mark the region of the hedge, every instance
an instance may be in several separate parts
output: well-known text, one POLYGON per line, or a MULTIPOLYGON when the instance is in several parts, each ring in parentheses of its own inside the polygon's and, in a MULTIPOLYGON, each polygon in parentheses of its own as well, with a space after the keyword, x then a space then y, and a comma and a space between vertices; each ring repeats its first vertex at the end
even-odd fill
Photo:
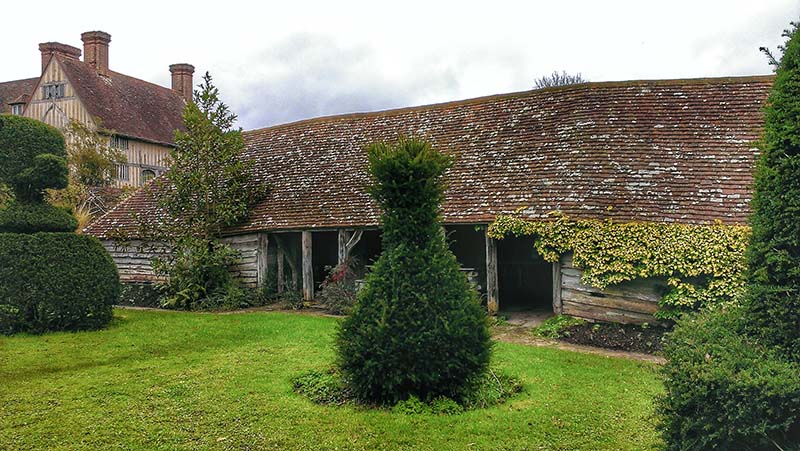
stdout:
POLYGON ((118 300, 120 293, 120 283, 116 267, 110 256, 96 238, 72 233, 40 233, 30 234, 0 233, 0 332, 6 334, 21 332, 41 333, 46 331, 99 329, 108 324, 112 317, 112 307, 118 300))

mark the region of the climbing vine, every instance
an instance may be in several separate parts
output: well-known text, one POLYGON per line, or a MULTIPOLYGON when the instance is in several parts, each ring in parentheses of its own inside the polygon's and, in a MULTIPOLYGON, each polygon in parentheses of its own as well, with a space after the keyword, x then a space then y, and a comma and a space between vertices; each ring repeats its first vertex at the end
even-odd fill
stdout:
POLYGON ((664 278, 667 288, 661 300, 658 318, 674 318, 685 312, 712 305, 737 303, 744 290, 745 252, 750 236, 750 227, 723 224, 697 225, 666 223, 620 223, 597 220, 572 220, 561 213, 553 213, 548 220, 534 221, 523 219, 515 215, 499 216, 489 229, 489 236, 500 239, 506 236, 530 236, 534 238, 534 247, 545 260, 554 262, 567 253, 573 253, 574 265, 583 270, 582 280, 584 284, 602 288, 639 278, 664 278))

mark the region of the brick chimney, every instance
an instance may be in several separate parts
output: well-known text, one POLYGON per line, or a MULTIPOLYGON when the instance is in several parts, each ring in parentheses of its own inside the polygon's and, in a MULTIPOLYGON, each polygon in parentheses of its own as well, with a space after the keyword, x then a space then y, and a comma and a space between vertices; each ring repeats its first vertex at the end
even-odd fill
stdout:
POLYGON ((181 95, 186 101, 192 101, 193 85, 193 80, 194 66, 190 64, 182 63, 178 64, 173 64, 168 67, 172 75, 172 89, 181 95))
POLYGON ((41 64, 42 62, 41 71, 43 72, 53 56, 57 54, 63 57, 78 60, 81 55, 81 50, 72 46, 55 42, 39 43, 39 49, 41 53, 41 64))
POLYGON ((81 34, 81 38, 84 44, 84 61, 95 69, 98 73, 106 73, 109 69, 109 44, 111 40, 110 34, 102 31, 90 31, 81 34))

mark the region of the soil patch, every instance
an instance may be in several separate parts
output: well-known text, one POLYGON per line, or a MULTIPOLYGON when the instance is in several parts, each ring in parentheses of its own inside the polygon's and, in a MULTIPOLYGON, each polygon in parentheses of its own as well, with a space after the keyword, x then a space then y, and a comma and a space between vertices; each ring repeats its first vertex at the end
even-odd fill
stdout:
POLYGON ((639 325, 603 323, 587 323, 565 327, 560 332, 559 340, 574 344, 587 345, 639 353, 657 354, 661 351, 665 334, 669 332, 669 328, 658 326, 643 327, 639 325))

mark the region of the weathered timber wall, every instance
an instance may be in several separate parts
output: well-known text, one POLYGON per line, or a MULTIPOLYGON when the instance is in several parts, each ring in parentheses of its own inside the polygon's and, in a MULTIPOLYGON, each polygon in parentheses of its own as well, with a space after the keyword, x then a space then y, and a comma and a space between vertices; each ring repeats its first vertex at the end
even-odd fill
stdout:
POLYGON ((169 250, 167 246, 163 244, 152 243, 144 244, 140 241, 132 241, 123 246, 111 240, 104 240, 101 244, 107 249, 118 268, 120 279, 123 283, 150 283, 156 281, 157 279, 153 272, 151 264, 152 259, 162 255, 168 254, 169 250))
POLYGON ((623 323, 641 324, 646 323, 652 324, 657 322, 652 315, 658 310, 658 303, 661 298, 661 291, 660 287, 665 283, 658 279, 640 279, 616 285, 602 289, 586 285, 581 282, 582 270, 573 266, 572 255, 566 255, 561 258, 560 283, 561 305, 563 314, 595 320, 623 323))
MULTIPOLYGON (((120 276, 120 280, 124 283, 150 283, 158 280, 152 271, 151 261, 155 258, 168 253, 168 248, 162 244, 152 243, 144 244, 139 241, 132 241, 123 247, 112 241, 108 240, 103 242, 104 247, 108 250, 117 266, 120 276)), ((240 262, 231 268, 231 272, 239 279, 243 286, 252 287, 257 287, 257 258, 258 234, 248 234, 231 237, 227 237, 222 240, 240 253, 240 262)))

